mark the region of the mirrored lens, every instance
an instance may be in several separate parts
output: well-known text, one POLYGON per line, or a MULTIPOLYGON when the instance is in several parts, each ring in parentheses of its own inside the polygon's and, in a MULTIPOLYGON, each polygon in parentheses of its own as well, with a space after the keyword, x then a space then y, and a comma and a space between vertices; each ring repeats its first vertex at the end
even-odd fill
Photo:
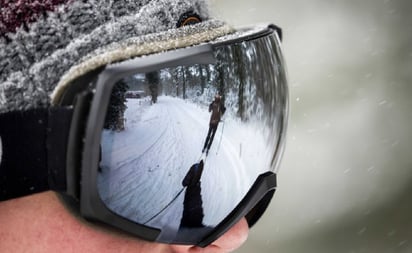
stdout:
POLYGON ((98 176, 98 190, 101 198, 107 207, 115 213, 134 222, 161 229, 160 241, 186 241, 201 239, 222 221, 239 203, 259 175, 265 172, 275 170, 282 147, 287 107, 287 87, 282 60, 276 37, 273 35, 254 40, 217 48, 215 52, 216 64, 201 64, 160 69, 149 73, 137 73, 121 80, 114 85, 102 135, 100 160, 98 176))

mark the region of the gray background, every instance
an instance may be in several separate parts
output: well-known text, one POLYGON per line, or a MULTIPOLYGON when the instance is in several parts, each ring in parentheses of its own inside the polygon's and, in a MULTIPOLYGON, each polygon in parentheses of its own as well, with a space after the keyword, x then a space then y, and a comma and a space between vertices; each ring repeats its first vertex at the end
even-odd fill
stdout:
POLYGON ((282 27, 284 32, 284 55, 287 61, 290 89, 291 111, 287 146, 278 177, 279 187, 268 211, 257 225, 251 230, 249 240, 237 253, 272 252, 325 252, 370 253, 412 252, 412 159, 412 137, 411 133, 412 113, 412 26, 412 0, 341 0, 290 0, 286 1, 268 0, 239 1, 235 0, 214 0, 212 4, 216 15, 234 25, 268 22, 272 22, 282 27))

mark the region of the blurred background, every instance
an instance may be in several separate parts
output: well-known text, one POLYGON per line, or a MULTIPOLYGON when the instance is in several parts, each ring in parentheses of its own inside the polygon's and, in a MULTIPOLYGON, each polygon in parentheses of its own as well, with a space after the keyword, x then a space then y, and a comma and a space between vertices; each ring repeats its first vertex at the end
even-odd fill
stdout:
POLYGON ((211 4, 216 16, 234 25, 272 22, 282 27, 284 35, 283 46, 289 77, 291 110, 286 151, 278 176, 278 189, 268 211, 257 225, 251 230, 249 240, 237 253, 296 252, 372 253, 412 252, 412 51, 412 0, 348 0, 344 1, 328 0, 257 0, 249 1, 227 0, 214 0, 211 4))

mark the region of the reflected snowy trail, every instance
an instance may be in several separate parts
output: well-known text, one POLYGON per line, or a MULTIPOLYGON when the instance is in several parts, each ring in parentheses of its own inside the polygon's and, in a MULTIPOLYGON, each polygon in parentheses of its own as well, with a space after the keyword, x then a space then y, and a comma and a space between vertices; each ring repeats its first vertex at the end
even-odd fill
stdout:
MULTIPOLYGON (((184 194, 180 194, 183 188, 182 181, 191 166, 199 161, 202 155, 201 151, 208 129, 210 115, 206 108, 178 98, 160 96, 157 104, 151 105, 149 101, 144 99, 128 99, 125 115, 125 130, 120 132, 104 131, 102 138, 102 159, 101 164, 102 170, 99 174, 99 191, 105 204, 112 210, 135 222, 153 224, 165 224, 173 230, 179 227, 183 209, 183 200, 184 194)), ((251 178, 245 168, 245 162, 242 158, 242 154, 248 154, 247 146, 242 148, 242 142, 256 138, 256 131, 250 131, 247 126, 239 126, 234 119, 226 119, 222 137, 222 123, 218 128, 214 143, 207 158, 202 157, 205 162, 204 171, 201 179, 204 216, 203 224, 213 226, 227 215, 244 196, 257 176, 256 171, 252 172, 255 177, 251 178)), ((253 151, 260 150, 255 145, 253 151)), ((261 150, 265 150, 262 144, 261 150)))

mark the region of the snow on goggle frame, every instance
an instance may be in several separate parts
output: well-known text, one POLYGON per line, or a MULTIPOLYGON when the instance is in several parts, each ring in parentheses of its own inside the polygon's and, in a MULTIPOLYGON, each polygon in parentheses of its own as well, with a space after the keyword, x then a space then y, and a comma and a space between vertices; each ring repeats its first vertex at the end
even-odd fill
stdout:
POLYGON ((284 147, 288 110, 288 92, 285 67, 280 47, 281 31, 275 25, 246 29, 205 44, 136 58, 108 65, 85 75, 72 82, 58 103, 62 107, 71 108, 69 134, 66 155, 66 166, 64 187, 59 187, 59 182, 54 182, 53 190, 61 188, 62 197, 78 209, 83 217, 135 235, 146 240, 178 244, 193 244, 203 247, 214 241, 244 216, 251 226, 261 217, 276 190, 276 174, 284 147))

